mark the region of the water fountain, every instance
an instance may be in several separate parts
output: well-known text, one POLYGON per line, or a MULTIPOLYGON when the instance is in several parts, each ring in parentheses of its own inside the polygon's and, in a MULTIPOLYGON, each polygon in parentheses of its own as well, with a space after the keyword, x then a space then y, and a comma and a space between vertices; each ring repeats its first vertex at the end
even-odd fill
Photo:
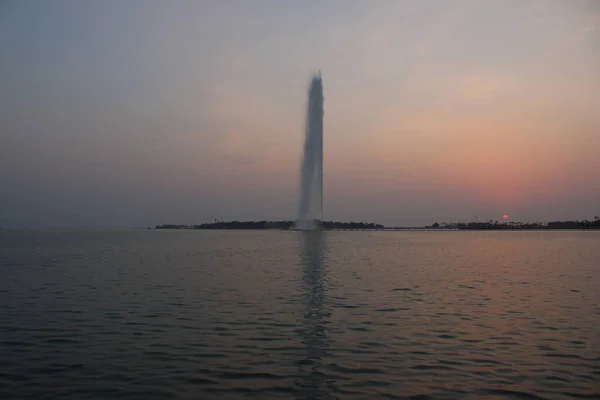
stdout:
POLYGON ((320 72, 312 78, 309 90, 304 149, 301 167, 299 216, 295 228, 302 230, 318 230, 323 217, 323 117, 324 113, 323 108, 324 101, 322 80, 320 72))

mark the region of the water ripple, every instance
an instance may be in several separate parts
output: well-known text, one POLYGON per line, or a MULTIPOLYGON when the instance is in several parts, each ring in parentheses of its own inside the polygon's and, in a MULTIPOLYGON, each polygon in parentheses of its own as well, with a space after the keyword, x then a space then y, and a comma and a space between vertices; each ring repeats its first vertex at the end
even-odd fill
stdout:
POLYGON ((597 237, 539 233, 511 235, 488 233, 482 235, 393 233, 193 232, 80 232, 14 233, 0 232, 1 277, 0 282, 0 399, 98 398, 255 398, 441 399, 591 399, 600 397, 600 308, 597 237))

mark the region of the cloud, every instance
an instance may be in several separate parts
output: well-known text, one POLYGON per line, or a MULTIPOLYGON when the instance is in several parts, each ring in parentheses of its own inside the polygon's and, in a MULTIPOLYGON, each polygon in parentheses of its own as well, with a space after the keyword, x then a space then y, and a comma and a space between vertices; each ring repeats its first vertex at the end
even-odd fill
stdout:
POLYGON ((575 43, 584 42, 588 40, 594 44, 598 44, 598 41, 600 41, 600 10, 592 11, 587 13, 583 16, 583 20, 580 26, 579 30, 576 35, 575 43))
POLYGON ((225 154, 224 159, 234 165, 243 166, 256 164, 260 162, 259 158, 248 155, 242 154, 225 154))
POLYGON ((491 73, 484 73, 482 74, 478 74, 466 76, 462 78, 458 81, 456 91, 463 100, 473 100, 477 101, 490 100, 498 97, 508 92, 512 85, 511 80, 507 77, 505 77, 491 73))
POLYGON ((242 147, 244 144, 244 142, 242 138, 238 133, 230 131, 228 133, 224 142, 226 149, 234 149, 242 147))
POLYGON ((254 151, 251 144, 240 133, 233 131, 229 131, 225 136, 225 137, 221 144, 220 149, 222 159, 233 165, 244 166, 260 163, 261 157, 257 154, 254 151))

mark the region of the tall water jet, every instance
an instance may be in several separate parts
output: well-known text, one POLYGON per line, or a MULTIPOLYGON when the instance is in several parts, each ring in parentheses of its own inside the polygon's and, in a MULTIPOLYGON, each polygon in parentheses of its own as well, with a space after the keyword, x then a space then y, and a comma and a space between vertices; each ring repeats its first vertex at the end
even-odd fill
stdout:
POLYGON ((301 167, 299 215, 296 228, 302 230, 312 230, 319 229, 323 216, 323 122, 324 108, 323 86, 320 70, 318 75, 313 75, 308 94, 307 119, 306 117, 304 150, 301 167))

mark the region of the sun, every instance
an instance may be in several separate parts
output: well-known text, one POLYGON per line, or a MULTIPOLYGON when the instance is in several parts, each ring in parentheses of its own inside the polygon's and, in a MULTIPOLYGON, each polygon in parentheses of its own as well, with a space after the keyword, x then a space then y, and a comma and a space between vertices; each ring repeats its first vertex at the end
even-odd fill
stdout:
POLYGON ((504 214, 502 218, 504 220, 502 221, 507 221, 509 218, 510 217, 506 214, 504 214))

